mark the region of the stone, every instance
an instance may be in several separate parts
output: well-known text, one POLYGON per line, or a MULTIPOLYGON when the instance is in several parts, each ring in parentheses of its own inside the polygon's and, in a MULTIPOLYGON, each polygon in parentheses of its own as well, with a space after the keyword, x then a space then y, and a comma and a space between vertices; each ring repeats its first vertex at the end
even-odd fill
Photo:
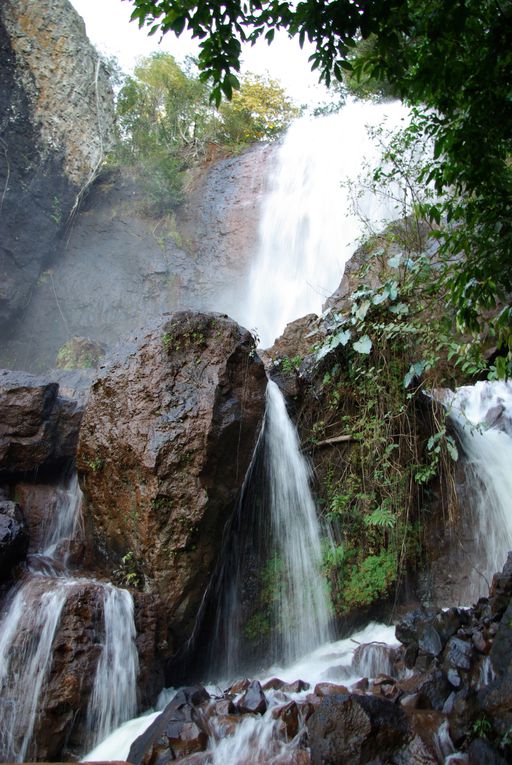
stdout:
POLYGON ((113 137, 114 119, 113 94, 105 68, 101 64, 97 53, 87 38, 83 21, 67 0, 41 0, 36 6, 29 0, 4 0, 0 5, 0 53, 2 89, 0 97, 0 111, 6 117, 2 126, 2 142, 8 162, 0 161, 0 187, 5 190, 2 201, 2 231, 0 237, 0 261, 2 268, 0 283, 0 323, 3 337, 7 323, 19 314, 31 299, 41 273, 57 250, 63 246, 70 216, 88 185, 97 173, 113 137))
POLYGON ((304 749, 292 749, 272 759, 272 765, 311 765, 311 758, 309 752, 304 749))
POLYGON ((451 667, 466 670, 470 669, 472 656, 474 651, 472 643, 461 639, 457 637, 451 637, 446 646, 444 657, 444 664, 451 667))
POLYGON ((210 697, 206 690, 201 686, 191 686, 179 690, 163 711, 143 733, 132 743, 127 759, 133 765, 148 765, 155 762, 167 762, 191 755, 205 750, 208 742, 209 731, 206 724, 206 718, 201 706, 209 701, 210 697))
POLYGON ((249 679, 245 678, 238 681, 233 684, 229 687, 228 692, 233 695, 239 694, 245 692, 249 686, 251 682, 249 679))
POLYGON ((279 707, 272 710, 272 717, 275 719, 279 719, 284 723, 287 739, 290 740, 296 736, 299 730, 299 707, 295 701, 291 701, 284 706, 279 707))
POLYGON ((274 677, 267 681, 262 685, 263 690, 280 690, 285 685, 285 681, 282 680, 276 677, 274 677))
POLYGON ((408 613, 396 627, 395 633, 397 638, 403 645, 407 646, 412 643, 417 644, 422 651, 433 656, 437 656, 441 652, 443 645, 439 634, 433 624, 436 617, 436 612, 431 609, 418 609, 408 613))
POLYGON ((47 379, 26 373, 0 370, 0 476, 13 476, 23 473, 39 473, 47 468, 54 468, 74 458, 78 441, 78 435, 84 408, 75 401, 60 397, 58 384, 47 379))
POLYGON ((14 566, 25 558, 27 552, 29 540, 26 525, 20 508, 18 504, 8 500, 0 499, 0 583, 8 579, 14 566))
POLYGON ((468 765, 505 765, 508 761, 503 757, 486 741, 482 739, 474 739, 468 747, 468 765))
POLYGON ((327 682, 323 682, 317 684, 314 689, 314 694, 321 697, 334 694, 348 694, 349 692, 345 686, 327 682))
POLYGON ((255 714, 264 714, 267 708, 267 701, 259 681, 252 681, 239 701, 235 705, 238 712, 242 714, 250 713, 255 714))
POLYGON ((158 596, 160 632, 158 640, 165 658, 171 656, 192 635, 199 606, 220 553, 223 528, 235 509, 237 497, 250 461, 264 411, 266 379, 263 366, 255 354, 253 336, 224 315, 183 312, 169 315, 119 350, 91 389, 81 429, 77 465, 85 498, 84 521, 89 524, 95 547, 113 571, 128 551, 143 569, 146 590, 158 596))
POLYGON ((306 690, 310 689, 310 684, 300 679, 290 683, 286 683, 282 686, 280 690, 285 693, 299 693, 306 690))
POLYGON ((370 696, 342 695, 325 696, 307 722, 312 765, 359 765, 373 761, 388 761, 394 753, 406 745, 413 735, 405 713, 400 707, 387 700, 370 696))

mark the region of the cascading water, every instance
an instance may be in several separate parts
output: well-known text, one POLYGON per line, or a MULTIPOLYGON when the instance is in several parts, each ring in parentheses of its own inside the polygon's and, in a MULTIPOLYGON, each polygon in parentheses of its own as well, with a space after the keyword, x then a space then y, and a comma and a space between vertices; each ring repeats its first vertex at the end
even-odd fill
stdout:
POLYGON ((109 585, 104 585, 103 592, 104 635, 103 649, 97 667, 95 681, 88 708, 88 728, 91 732, 92 746, 102 740, 123 722, 133 717, 137 710, 136 682, 138 669, 138 656, 135 644, 136 635, 133 614, 133 600, 129 592, 109 585))
POLYGON ((290 127, 279 148, 260 218, 258 249, 250 273, 247 293, 234 315, 242 325, 256 329, 262 347, 268 347, 283 330, 286 324, 308 313, 321 313, 322 304, 340 283, 345 264, 353 252, 355 243, 362 234, 374 233, 382 228, 383 223, 397 217, 397 211, 389 199, 379 199, 358 187, 358 213, 354 214, 351 184, 356 184, 367 163, 378 163, 380 151, 376 141, 370 137, 367 126, 397 128, 407 112, 399 102, 378 105, 360 102, 349 102, 339 113, 319 118, 305 117, 297 121, 290 127))
MULTIPOLYGON (((52 646, 60 620, 70 594, 86 580, 69 577, 66 566, 70 548, 81 527, 81 495, 76 474, 55 490, 55 499, 50 508, 40 549, 29 557, 29 570, 13 593, 0 623, 0 761, 20 762, 37 757, 37 744, 33 738, 41 700, 52 665, 52 646)), ((104 639, 97 669, 93 693, 89 707, 89 721, 93 734, 90 738, 95 743, 136 712, 136 677, 138 664, 133 617, 133 600, 128 592, 100 582, 93 582, 104 593, 104 639)))
POLYGON ((326 583, 321 573, 322 556, 320 530, 314 502, 309 487, 309 468, 300 451, 300 445, 297 433, 288 415, 284 399, 278 387, 273 381, 269 381, 267 388, 267 407, 265 425, 265 458, 269 491, 272 535, 278 569, 277 574, 279 583, 274 608, 275 635, 278 642, 274 649, 274 655, 289 663, 327 641, 329 637, 329 611, 326 583))
POLYGON ((502 568, 512 544, 512 384, 503 382, 479 382, 474 385, 460 388, 445 401, 445 405, 449 406, 450 418, 455 427, 464 456, 465 486, 466 499, 473 517, 472 549, 467 551, 467 561, 470 572, 468 584, 460 594, 461 602, 475 602, 479 597, 487 594, 493 574, 502 568))

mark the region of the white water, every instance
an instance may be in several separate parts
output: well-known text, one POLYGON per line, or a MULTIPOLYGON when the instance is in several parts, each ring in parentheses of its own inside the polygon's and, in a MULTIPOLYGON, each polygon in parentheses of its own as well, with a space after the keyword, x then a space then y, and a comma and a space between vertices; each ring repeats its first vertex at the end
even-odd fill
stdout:
MULTIPOLYGON (((278 677, 287 683, 300 679, 309 683, 312 690, 318 682, 339 682, 347 686, 357 681, 361 676, 359 669, 353 665, 354 652, 359 644, 377 641, 381 644, 397 645, 393 627, 372 623, 362 630, 345 639, 324 644, 289 665, 274 665, 260 672, 257 678, 263 683, 273 677, 278 677), (340 681, 341 670, 344 676, 340 681)), ((209 744, 212 765, 244 765, 248 762, 268 762, 270 757, 284 752, 287 746, 274 739, 275 721, 272 717, 272 707, 277 705, 278 701, 272 701, 272 692, 268 690, 269 709, 265 715, 254 718, 249 716, 237 727, 235 735, 217 741, 214 735, 209 744)), ((160 712, 154 712, 127 722, 83 758, 84 761, 125 760, 133 741, 147 729, 160 712)), ((308 691, 288 695, 292 698, 304 698, 308 691)), ((218 692, 219 686, 206 687, 213 696, 218 692)), ((376 674, 384 670, 387 664, 385 659, 383 667, 375 666, 376 674)))
POLYGON ((276 557, 277 594, 274 605, 274 628, 272 632, 277 642, 273 652, 287 663, 329 640, 329 608, 326 584, 321 572, 322 555, 320 533, 316 510, 309 486, 309 468, 301 453, 297 432, 288 415, 284 399, 277 385, 269 380, 266 393, 267 405, 265 423, 265 461, 270 499, 271 531, 276 557))
POLYGON ((250 272, 248 291, 234 315, 242 325, 256 330, 262 347, 269 347, 288 323, 308 313, 320 314, 324 301, 339 286, 345 266, 362 234, 377 233, 385 223, 402 214, 390 199, 380 199, 369 193, 363 193, 358 200, 358 214, 353 211, 353 193, 344 182, 356 183, 367 162, 372 166, 378 165, 381 150, 368 133, 367 126, 397 128, 408 113, 400 103, 374 104, 350 101, 339 113, 319 118, 305 117, 292 124, 279 147, 275 164, 270 175, 269 188, 261 213, 257 253, 250 272))
POLYGON ((76 474, 56 489, 53 502, 49 503, 46 527, 39 551, 33 554, 31 569, 15 590, 0 621, 0 761, 20 762, 37 756, 32 740, 42 698, 53 660, 53 643, 66 602, 74 587, 88 581, 104 592, 104 637, 89 709, 88 721, 94 732, 92 739, 95 743, 136 712, 136 677, 138 668, 132 598, 128 592, 104 583, 69 577, 66 567, 70 547, 81 531, 81 495, 76 474))
POLYGON ((468 485, 467 497, 471 502, 475 528, 476 549, 471 553, 472 570, 466 592, 462 594, 469 603, 487 594, 494 573, 502 569, 508 553, 512 548, 512 384, 503 382, 479 382, 474 385, 460 388, 449 398, 450 416, 455 425, 465 458, 466 481, 468 485))
POLYGON ((135 641, 136 636, 133 613, 134 607, 132 596, 129 592, 107 584, 103 586, 104 603, 103 607, 104 619, 104 632, 103 649, 97 665, 95 681, 88 708, 88 727, 92 734, 92 746, 101 741, 123 722, 133 717, 137 710, 136 682, 138 670, 138 657, 135 641))
POLYGON ((52 659, 51 650, 55 633, 66 598, 66 583, 57 583, 48 591, 40 591, 40 581, 29 580, 20 586, 5 618, 0 625, 0 752, 2 761, 24 762, 33 734, 41 691, 52 659))

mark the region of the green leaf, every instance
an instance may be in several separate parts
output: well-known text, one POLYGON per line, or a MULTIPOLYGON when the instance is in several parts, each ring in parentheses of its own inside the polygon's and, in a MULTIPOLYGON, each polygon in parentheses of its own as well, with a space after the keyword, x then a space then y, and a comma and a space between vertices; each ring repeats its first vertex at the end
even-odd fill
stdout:
POLYGON ((365 355, 369 354, 372 348, 372 342, 370 338, 366 335, 364 335, 357 341, 353 343, 353 349, 357 352, 365 355))

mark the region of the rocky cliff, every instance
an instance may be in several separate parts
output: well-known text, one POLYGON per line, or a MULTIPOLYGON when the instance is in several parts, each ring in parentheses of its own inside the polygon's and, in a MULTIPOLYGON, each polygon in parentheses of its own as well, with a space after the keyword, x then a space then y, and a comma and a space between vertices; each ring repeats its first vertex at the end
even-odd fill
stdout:
POLYGON ((0 59, 1 63, 0 120, 0 322, 3 327, 29 303, 42 269, 47 266, 62 245, 70 220, 80 198, 95 176, 110 142, 113 125, 113 99, 110 84, 96 52, 87 39, 83 22, 67 0, 42 0, 36 3, 25 0, 5 0, 0 7, 0 59))

